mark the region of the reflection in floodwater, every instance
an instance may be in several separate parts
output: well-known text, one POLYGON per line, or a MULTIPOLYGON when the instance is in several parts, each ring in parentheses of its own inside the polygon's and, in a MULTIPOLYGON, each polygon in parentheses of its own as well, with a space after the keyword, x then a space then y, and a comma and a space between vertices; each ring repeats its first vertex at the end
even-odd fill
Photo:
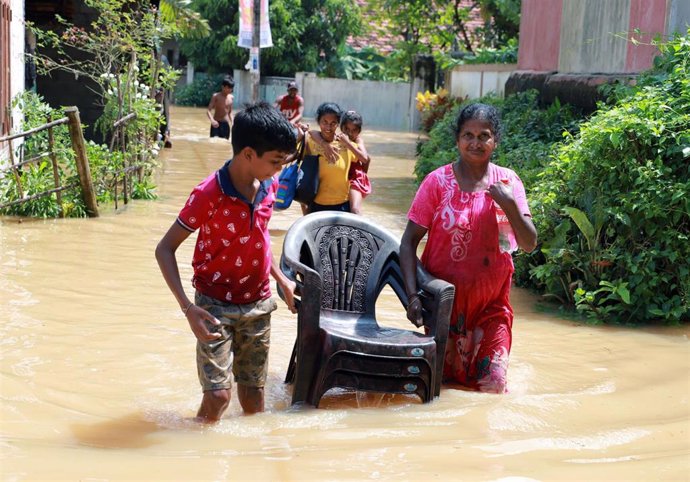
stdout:
MULTIPOLYGON (((235 398, 226 417, 214 427, 199 426, 192 421, 200 396, 195 368, 193 335, 158 272, 153 247, 174 219, 193 186, 230 156, 229 142, 208 138, 204 109, 173 110, 173 149, 163 151, 158 179, 160 200, 134 202, 117 214, 104 208, 102 218, 85 220, 0 220, 0 423, 2 451, 0 469, 3 480, 415 480, 688 480, 690 469, 690 354, 687 327, 643 329, 583 326, 534 311, 534 298, 520 289, 512 292, 516 315, 508 395, 481 394, 447 387, 433 404, 422 405, 415 397, 330 391, 319 409, 290 405, 290 388, 282 383, 295 334, 295 319, 282 304, 273 319, 266 414, 243 417, 235 398)), ((414 188, 411 175, 416 134, 366 130, 365 134, 373 159, 371 173, 374 192, 364 203, 366 216, 400 235, 414 188)), ((274 252, 278 256, 285 231, 300 215, 298 205, 275 215, 271 223, 274 252)), ((391 325, 407 326, 397 298, 387 289, 377 307, 378 316, 391 325)), ((185 243, 178 252, 182 276, 190 290, 192 242, 185 243)))

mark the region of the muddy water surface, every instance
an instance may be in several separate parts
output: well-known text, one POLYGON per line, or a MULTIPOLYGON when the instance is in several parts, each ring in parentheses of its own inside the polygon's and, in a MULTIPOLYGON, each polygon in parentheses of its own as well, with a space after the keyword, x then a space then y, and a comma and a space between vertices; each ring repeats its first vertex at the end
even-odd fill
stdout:
MULTIPOLYGON (((338 392, 326 396, 320 409, 290 407, 290 388, 282 383, 295 332, 295 319, 282 305, 274 315, 266 413, 244 418, 235 399, 224 419, 214 427, 202 427, 190 422, 201 396, 195 371, 193 334, 159 273, 152 251, 196 183, 220 166, 230 153, 228 142, 208 139, 204 109, 177 109, 173 113, 173 149, 163 151, 158 179, 159 201, 136 201, 116 214, 110 209, 94 220, 0 221, 0 473, 2 481, 67 480, 189 480, 212 481, 392 480, 401 481, 456 480, 498 481, 561 480, 688 480, 690 476, 690 347, 687 327, 668 329, 630 329, 584 326, 536 312, 533 297, 517 289, 512 293, 516 314, 509 380, 510 393, 501 397, 446 388, 433 404, 422 405, 414 398, 338 392)), ((371 169, 374 191, 365 204, 366 215, 400 235, 414 188, 411 177, 416 134, 364 130, 374 160, 371 169)), ((395 297, 387 292, 377 307, 387 323, 405 327, 404 314, 395 297)), ((274 253, 279 254, 283 233, 300 214, 297 206, 272 219, 274 253)), ((192 238, 177 252, 182 276, 190 293, 192 238)))

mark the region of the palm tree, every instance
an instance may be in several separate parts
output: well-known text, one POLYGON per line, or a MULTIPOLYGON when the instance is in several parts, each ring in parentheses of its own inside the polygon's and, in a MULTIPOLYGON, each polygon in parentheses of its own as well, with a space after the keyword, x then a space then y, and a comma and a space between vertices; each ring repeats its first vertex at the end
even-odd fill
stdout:
POLYGON ((160 20, 166 23, 174 25, 178 28, 181 36, 187 38, 201 38, 210 35, 210 28, 206 19, 202 18, 199 13, 190 8, 191 0, 160 0, 159 7, 160 20))

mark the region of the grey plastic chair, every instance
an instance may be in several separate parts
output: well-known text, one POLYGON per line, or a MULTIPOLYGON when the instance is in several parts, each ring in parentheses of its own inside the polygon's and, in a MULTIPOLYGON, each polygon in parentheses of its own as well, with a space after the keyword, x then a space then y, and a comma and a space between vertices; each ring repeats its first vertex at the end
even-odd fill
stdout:
POLYGON ((341 212, 319 212, 301 218, 291 226, 285 237, 281 261, 281 270, 297 283, 298 313, 297 335, 285 382, 294 383, 292 403, 305 402, 317 407, 324 393, 334 387, 389 393, 415 393, 425 404, 440 394, 443 363, 455 287, 445 281, 434 278, 419 266, 418 271, 418 284, 422 291, 423 316, 426 335, 417 331, 383 327, 376 322, 375 303, 382 289, 389 284, 403 305, 402 316, 408 301, 404 288, 399 261, 399 241, 391 234, 364 217, 341 212))

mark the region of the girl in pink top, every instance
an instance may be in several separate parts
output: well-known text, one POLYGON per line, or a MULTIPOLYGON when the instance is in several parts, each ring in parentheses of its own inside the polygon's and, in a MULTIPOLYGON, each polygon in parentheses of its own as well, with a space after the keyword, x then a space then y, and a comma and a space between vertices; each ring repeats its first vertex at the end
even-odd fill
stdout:
POLYGON ((350 182, 350 191, 349 196, 351 208, 351 212, 355 214, 361 214, 361 207, 363 199, 372 192, 372 188, 367 174, 369 168, 371 159, 364 144, 361 133, 363 121, 361 115, 355 111, 351 110, 343 113, 340 120, 340 126, 341 132, 337 137, 341 145, 353 152, 355 156, 355 160, 351 165, 348 175, 350 182))
POLYGON ((414 323, 421 326, 421 301, 417 290, 416 269, 416 252, 421 238, 429 234, 421 259, 422 265, 432 274, 453 284, 456 290, 444 366, 444 379, 475 390, 499 393, 505 393, 509 351, 511 347, 513 312, 509 299, 512 276, 514 269, 510 249, 504 250, 499 246, 499 219, 508 220, 509 243, 530 253, 536 246, 537 235, 527 203, 524 188, 518 176, 511 170, 491 163, 490 159, 500 139, 500 122, 498 112, 494 107, 482 104, 473 104, 462 109, 455 124, 455 133, 459 156, 458 160, 435 170, 424 179, 409 210, 407 226, 401 242, 401 265, 409 301, 406 315, 414 323))

